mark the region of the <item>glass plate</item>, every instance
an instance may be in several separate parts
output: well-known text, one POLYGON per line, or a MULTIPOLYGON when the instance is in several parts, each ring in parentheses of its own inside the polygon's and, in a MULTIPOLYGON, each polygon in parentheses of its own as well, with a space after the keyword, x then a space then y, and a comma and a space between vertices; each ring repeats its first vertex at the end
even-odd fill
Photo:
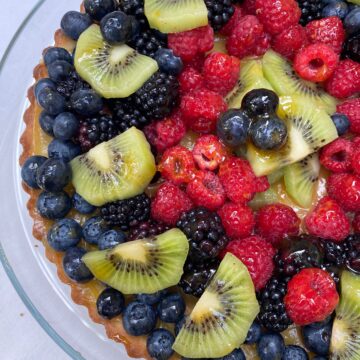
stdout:
POLYGON ((108 339, 103 326, 93 323, 89 317, 86 308, 73 303, 70 296, 70 287, 61 283, 56 274, 56 267, 46 259, 43 246, 32 235, 32 220, 28 214, 26 207, 28 195, 22 190, 18 160, 22 149, 18 139, 25 128, 21 118, 28 104, 26 97, 27 90, 33 82, 32 73, 35 66, 39 61, 43 49, 53 43, 53 34, 58 27, 62 16, 66 11, 79 9, 80 0, 40 0, 20 27, 0 63, 0 122, 1 126, 0 153, 2 159, 0 168, 3 175, 0 185, 0 197, 1 201, 0 214, 2 233, 0 241, 0 258, 9 277, 20 296, 31 313, 52 339, 73 359, 110 359, 129 359, 124 346, 108 339))

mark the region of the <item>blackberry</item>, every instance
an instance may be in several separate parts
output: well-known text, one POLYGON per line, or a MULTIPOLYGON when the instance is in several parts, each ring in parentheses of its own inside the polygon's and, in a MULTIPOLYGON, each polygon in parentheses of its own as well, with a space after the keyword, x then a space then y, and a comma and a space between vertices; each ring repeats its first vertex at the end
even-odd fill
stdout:
POLYGON ((205 0, 205 3, 208 10, 208 19, 215 32, 216 31, 220 30, 230 19, 234 12, 234 8, 231 0, 205 0))
POLYGON ((221 250, 226 246, 229 240, 227 238, 219 216, 215 213, 211 212, 204 208, 200 207, 183 213, 177 223, 177 227, 183 231, 189 240, 190 245, 190 249, 188 257, 190 262, 198 264, 206 262, 210 259, 216 258, 221 250))
POLYGON ((100 143, 111 139, 119 134, 119 131, 111 116, 106 114, 100 114, 100 115, 82 120, 80 122, 79 132, 75 140, 75 141, 79 143, 83 151, 85 152, 100 143))
POLYGON ((140 24, 142 29, 145 29, 149 27, 148 22, 146 17, 144 13, 144 0, 124 0, 120 1, 119 9, 129 15, 133 16, 138 20, 140 24))
POLYGON ((301 10, 301 13, 300 24, 304 26, 308 23, 314 20, 319 19, 322 17, 321 15, 323 7, 325 2, 322 0, 297 0, 299 6, 301 10))
POLYGON ((77 90, 84 89, 90 89, 90 85, 83 81, 75 70, 73 70, 65 80, 57 82, 56 87, 57 92, 68 100, 69 100, 73 92, 77 90))
POLYGON ((134 95, 135 104, 140 111, 148 118, 155 119, 160 119, 170 114, 173 108, 178 104, 179 98, 179 83, 176 77, 159 72, 156 72, 134 95))
POLYGON ((111 226, 118 226, 122 231, 126 231, 133 227, 138 226, 142 222, 148 220, 150 215, 150 198, 144 193, 131 198, 110 203, 103 206, 100 211, 103 219, 111 226))
POLYGON ((153 221, 154 220, 150 220, 142 222, 135 227, 134 227, 129 231, 128 238, 129 240, 133 240, 155 236, 161 234, 170 229, 167 225, 153 221))
POLYGON ((158 49, 167 47, 167 35, 163 34, 156 30, 148 29, 149 30, 142 31, 132 40, 129 43, 130 46, 134 48, 140 53, 150 57, 154 57, 156 52, 158 49))
POLYGON ((260 294, 260 312, 258 316, 260 322, 267 330, 277 332, 281 332, 288 328, 289 325, 291 325, 291 319, 287 316, 283 299, 286 294, 287 288, 288 278, 282 279, 275 276, 268 281, 265 287, 260 294))
POLYGON ((351 37, 346 40, 344 45, 343 56, 355 61, 360 62, 360 33, 357 34, 351 37))
POLYGON ((320 266, 321 269, 329 273, 333 279, 337 286, 341 285, 340 284, 340 278, 341 270, 340 268, 335 266, 334 264, 326 262, 320 266))

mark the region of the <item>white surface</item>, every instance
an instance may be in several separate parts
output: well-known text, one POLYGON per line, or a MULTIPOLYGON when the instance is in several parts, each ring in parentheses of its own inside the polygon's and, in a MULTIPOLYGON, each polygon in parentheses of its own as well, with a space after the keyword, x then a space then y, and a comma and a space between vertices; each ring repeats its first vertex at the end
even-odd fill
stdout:
MULTIPOLYGON (((4 271, 3 267, 0 264, 0 285, 1 289, 0 304, 0 332, 1 360, 47 360, 51 359, 62 360, 69 360, 69 358, 53 341, 44 331, 29 312, 18 296, 4 271)), ((19 26, 25 17, 36 2, 36 0, 0 0, 1 9, 0 14, 0 58, 1 58, 8 44, 19 26)))

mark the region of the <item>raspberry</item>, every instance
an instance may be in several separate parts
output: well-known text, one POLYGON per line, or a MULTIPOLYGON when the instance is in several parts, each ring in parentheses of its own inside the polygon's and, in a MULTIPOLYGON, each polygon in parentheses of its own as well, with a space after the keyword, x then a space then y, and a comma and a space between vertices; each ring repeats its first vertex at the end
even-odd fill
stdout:
POLYGON ((190 210, 193 206, 192 202, 185 193, 179 188, 175 185, 169 182, 164 182, 158 189, 155 196, 152 200, 151 207, 151 217, 158 222, 162 222, 168 225, 175 225, 181 214, 185 211, 190 210))
POLYGON ((360 175, 360 149, 358 146, 353 152, 352 154, 351 165, 354 172, 358 175, 360 175))
POLYGON ((256 216, 256 229, 257 233, 273 244, 278 245, 284 237, 288 236, 297 235, 299 232, 300 220, 294 210, 290 207, 283 204, 277 203, 264 206, 258 212, 256 216))
POLYGON ((294 63, 293 65, 295 70, 303 79, 314 82, 321 82, 326 80, 332 75, 335 70, 339 60, 338 56, 330 46, 323 44, 317 43, 315 44, 311 44, 300 50, 298 52, 295 56, 294 63))
POLYGON ((256 186, 256 192, 264 192, 270 188, 270 184, 266 176, 261 176, 263 177, 258 177, 255 182, 256 186))
POLYGON ((332 75, 325 84, 325 88, 328 93, 338 98, 346 98, 351 96, 355 94, 360 91, 360 64, 351 60, 347 59, 339 62, 337 67, 332 75))
POLYGON ((185 121, 193 131, 201 133, 208 133, 214 131, 216 127, 216 123, 221 113, 227 111, 227 104, 221 96, 213 91, 203 89, 201 90, 197 90, 183 96, 180 107, 185 121))
POLYGON ((333 312, 339 301, 339 296, 336 290, 336 285, 331 276, 326 271, 316 268, 308 268, 302 270, 289 281, 286 294, 284 300, 287 313, 293 322, 298 325, 306 325, 314 322, 318 322, 322 321, 333 312))
POLYGON ((204 64, 203 71, 203 75, 205 80, 205 84, 208 89, 218 93, 222 95, 225 95, 232 90, 236 83, 237 83, 240 71, 240 61, 238 58, 221 53, 217 52, 213 52, 207 56, 204 64))
POLYGON ((204 53, 212 49, 214 42, 214 32, 212 28, 208 25, 206 26, 183 32, 168 34, 168 47, 173 50, 176 55, 181 57, 185 61, 190 61, 198 54, 204 53))
POLYGON ((194 162, 191 151, 186 148, 179 145, 166 150, 163 155, 159 164, 158 169, 163 177, 164 178, 171 181, 175 184, 179 185, 183 183, 188 183, 193 179, 195 171, 196 171, 194 162))
POLYGON ((343 241, 350 232, 350 223, 344 212, 336 201, 327 196, 320 200, 314 209, 305 217, 305 224, 309 234, 314 235, 321 238, 330 239, 337 242, 343 241))
POLYGON ((322 43, 332 47, 337 54, 341 53, 343 43, 345 39, 345 31, 342 22, 338 16, 332 16, 317 20, 312 21, 306 25, 306 32, 308 40, 312 43, 322 43))
MULTIPOLYGON (((353 98, 355 99, 350 99, 341 104, 340 103, 337 107, 337 112, 338 112, 347 116, 350 122, 350 131, 356 134, 360 134, 360 99, 358 98, 353 98)), ((360 138, 359 141, 359 147, 360 145, 360 138)))
POLYGON ((199 168, 203 170, 213 170, 217 169, 220 164, 224 161, 227 155, 227 152, 225 148, 219 140, 217 136, 213 135, 203 135, 196 140, 193 150, 193 156, 199 168))
POLYGON ((255 47, 253 52, 255 56, 260 56, 264 55, 266 51, 270 48, 271 44, 271 37, 269 34, 265 33, 263 35, 258 38, 257 43, 255 47))
POLYGON ((273 49, 282 55, 290 59, 292 59, 297 51, 307 44, 305 28, 300 25, 300 24, 296 24, 286 29, 277 35, 273 38, 272 45, 273 49))
POLYGON ((162 120, 154 122, 144 128, 144 132, 149 142, 154 146, 157 151, 162 152, 166 149, 175 145, 179 143, 185 134, 186 133, 186 129, 185 125, 180 116, 180 112, 176 112, 172 115, 162 120))
POLYGON ((227 203, 218 210, 218 214, 220 217, 227 236, 231 239, 240 239, 251 235, 255 224, 255 220, 253 212, 251 208, 245 205, 232 203, 227 203))
POLYGON ((256 12, 258 18, 263 25, 266 31, 273 35, 279 34, 287 28, 298 23, 301 15, 301 11, 296 1, 294 0, 256 0, 255 4, 256 12))
POLYGON ((197 70, 192 67, 188 66, 186 66, 179 76, 178 78, 180 86, 180 90, 181 94, 185 94, 193 90, 196 90, 204 87, 205 85, 203 76, 197 70))
POLYGON ((333 172, 337 173, 350 171, 352 167, 351 162, 352 157, 353 153, 353 146, 352 142, 343 138, 338 138, 329 144, 325 146, 321 149, 320 158, 320 162, 324 167, 333 172))
POLYGON ((185 62, 185 65, 193 68, 199 72, 201 72, 205 61, 205 54, 203 53, 199 54, 198 54, 195 56, 190 60, 185 62))
POLYGON ((256 8, 255 4, 256 0, 244 0, 242 4, 242 7, 246 15, 247 14, 256 15, 256 8))
POLYGON ((360 147, 360 136, 358 136, 352 139, 352 141, 354 146, 356 147, 360 147))
POLYGON ((352 224, 354 232, 356 233, 360 233, 360 213, 357 213, 354 217, 352 224))
POLYGON ((271 277, 274 267, 273 258, 276 252, 272 245, 259 236, 251 236, 244 239, 230 241, 220 256, 223 257, 228 251, 241 260, 247 268, 257 291, 263 288, 271 277))
POLYGON ((223 35, 228 36, 230 35, 232 31, 240 20, 245 14, 244 10, 241 8, 237 6, 234 6, 234 12, 232 16, 226 25, 222 27, 220 31, 218 32, 223 35))
POLYGON ((226 199, 225 192, 221 183, 217 175, 209 171, 199 171, 196 175, 194 179, 188 184, 186 188, 186 192, 191 200, 193 201, 196 206, 201 206, 213 211, 217 209, 223 205, 226 199))
POLYGON ((334 174, 330 176, 327 180, 327 189, 328 195, 338 202, 339 205, 346 211, 360 211, 360 177, 354 174, 346 174, 334 174))

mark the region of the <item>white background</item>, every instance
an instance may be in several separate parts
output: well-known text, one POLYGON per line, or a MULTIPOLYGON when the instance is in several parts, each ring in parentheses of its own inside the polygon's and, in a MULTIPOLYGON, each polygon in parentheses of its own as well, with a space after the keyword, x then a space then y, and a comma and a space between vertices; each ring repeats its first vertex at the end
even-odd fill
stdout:
MULTIPOLYGON (((53 341, 44 331, 29 312, 18 296, 0 264, 0 336, 1 360, 69 360, 69 357, 53 341)), ((0 0, 0 59, 13 35, 23 20, 36 2, 36 0, 0 0)))

